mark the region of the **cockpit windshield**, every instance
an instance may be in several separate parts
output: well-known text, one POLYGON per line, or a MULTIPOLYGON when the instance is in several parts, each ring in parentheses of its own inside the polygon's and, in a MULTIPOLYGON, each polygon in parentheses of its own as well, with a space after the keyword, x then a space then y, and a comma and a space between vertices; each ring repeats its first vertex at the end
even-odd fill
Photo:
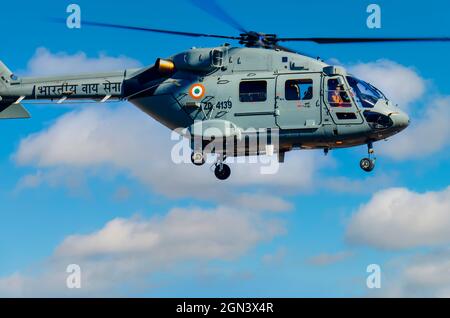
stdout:
POLYGON ((383 93, 372 85, 364 81, 358 79, 354 77, 348 76, 347 80, 349 84, 358 98, 363 107, 368 108, 373 108, 378 101, 378 100, 382 99, 386 100, 387 99, 383 93))

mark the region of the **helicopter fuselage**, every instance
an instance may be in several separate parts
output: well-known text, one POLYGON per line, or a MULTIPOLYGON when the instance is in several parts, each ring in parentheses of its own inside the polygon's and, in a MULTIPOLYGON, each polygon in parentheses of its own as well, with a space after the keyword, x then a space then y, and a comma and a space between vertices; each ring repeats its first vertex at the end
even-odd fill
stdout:
MULTIPOLYGON (((225 46, 212 49, 193 49, 171 57, 178 71, 152 88, 153 83, 148 83, 152 94, 144 94, 128 100, 171 129, 183 127, 192 127, 196 122, 200 122, 208 128, 214 128, 228 138, 235 130, 241 135, 252 135, 256 131, 276 130, 279 135, 279 146, 281 151, 287 151, 298 148, 309 149, 327 149, 357 146, 389 137, 403 130, 409 123, 408 116, 386 98, 380 98, 367 107, 363 105, 348 82, 348 75, 343 68, 330 66, 318 60, 296 54, 281 51, 253 48, 231 48, 225 46), (343 86, 341 103, 336 103, 331 97, 336 91, 328 85, 333 82, 343 86), (231 127, 232 133, 225 133, 222 127, 231 127), (198 95, 194 94, 198 88, 198 95)), ((204 127, 200 134, 204 135, 204 127)))
MULTIPOLYGON (((0 113, 12 105, 20 105, 21 100, 50 100, 62 103, 71 100, 93 99, 102 102, 113 99, 126 99, 172 130, 179 129, 181 133, 205 140, 224 138, 249 138, 275 132, 279 138, 276 150, 283 153, 295 149, 328 149, 348 147, 371 143, 391 136, 408 127, 409 117, 390 101, 376 88, 347 74, 344 68, 327 64, 319 60, 293 53, 277 50, 257 48, 235 48, 225 45, 214 48, 194 48, 163 60, 159 58, 156 64, 147 68, 108 73, 40 78, 14 78, 11 72, 3 65, 3 78, 0 82, 0 113)), ((252 151, 245 145, 236 151, 232 155, 248 155, 265 153, 259 149, 252 151)))

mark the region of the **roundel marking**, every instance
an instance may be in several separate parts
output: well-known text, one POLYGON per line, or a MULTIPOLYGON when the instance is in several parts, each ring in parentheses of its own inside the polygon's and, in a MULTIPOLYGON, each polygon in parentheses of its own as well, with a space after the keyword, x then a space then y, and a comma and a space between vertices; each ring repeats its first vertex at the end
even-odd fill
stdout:
POLYGON ((200 99, 204 97, 206 90, 204 86, 205 85, 199 84, 195 84, 190 87, 189 95, 194 99, 200 99))

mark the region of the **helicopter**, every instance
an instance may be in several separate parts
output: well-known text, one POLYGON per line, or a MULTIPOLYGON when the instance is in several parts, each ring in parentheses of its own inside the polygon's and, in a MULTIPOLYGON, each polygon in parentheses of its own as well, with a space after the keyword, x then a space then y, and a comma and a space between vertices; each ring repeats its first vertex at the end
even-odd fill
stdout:
POLYGON ((138 69, 127 69, 122 71, 49 77, 18 78, 4 63, 0 62, 0 119, 30 118, 30 114, 23 105, 22 101, 52 101, 60 104, 70 100, 91 100, 101 103, 114 100, 128 101, 170 129, 175 130, 189 139, 192 151, 191 158, 192 163, 199 166, 205 164, 207 156, 214 153, 217 159, 214 165, 215 176, 220 180, 229 179, 232 170, 225 162, 228 157, 271 155, 276 154, 279 162, 284 162, 286 152, 299 149, 321 149, 326 154, 333 149, 367 145, 368 156, 360 161, 360 168, 370 173, 375 167, 374 143, 400 133, 410 125, 409 116, 390 100, 375 86, 350 74, 341 66, 327 64, 318 58, 314 58, 280 45, 285 42, 311 42, 319 44, 329 44, 450 41, 450 38, 429 37, 425 38, 285 38, 275 35, 246 30, 216 4, 214 15, 220 14, 222 21, 226 21, 241 33, 237 36, 185 32, 89 21, 83 21, 83 25, 98 27, 160 33, 176 36, 214 38, 229 41, 238 41, 241 46, 232 46, 228 43, 211 48, 192 48, 165 58, 158 58, 153 65, 138 69))

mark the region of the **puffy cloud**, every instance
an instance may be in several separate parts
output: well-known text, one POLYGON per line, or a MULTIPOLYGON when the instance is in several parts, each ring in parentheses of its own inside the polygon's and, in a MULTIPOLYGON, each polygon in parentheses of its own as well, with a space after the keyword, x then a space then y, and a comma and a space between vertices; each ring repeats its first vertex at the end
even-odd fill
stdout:
POLYGON ((278 225, 272 226, 260 220, 259 216, 225 207, 219 207, 212 210, 195 209, 191 210, 183 209, 173 209, 162 219, 155 218, 150 220, 130 219, 116 219, 110 222, 101 230, 89 235, 77 235, 66 238, 56 251, 56 256, 89 258, 100 256, 104 254, 110 255, 145 254, 152 254, 155 259, 163 262, 175 259, 188 257, 232 259, 241 254, 265 237, 271 238, 275 234, 280 233, 278 225), (260 224, 268 233, 261 233, 260 224))
POLYGON ((293 205, 289 202, 277 196, 266 194, 244 194, 237 196, 234 200, 230 200, 230 203, 235 205, 237 207, 253 210, 261 211, 280 212, 284 212, 293 209, 293 205))
MULTIPOLYGON (((81 172, 90 168, 108 165, 135 178, 152 189, 171 197, 193 196, 218 200, 223 196, 213 189, 217 182, 208 169, 195 167, 188 164, 175 164, 170 157, 177 151, 170 139, 171 132, 137 110, 131 104, 112 109, 102 106, 69 113, 58 120, 47 129, 23 140, 15 157, 18 163, 24 165, 35 165, 41 168, 38 173, 27 175, 19 182, 19 189, 39 186, 43 184, 64 185, 77 192, 84 183, 81 172)), ((325 165, 330 166, 330 158, 324 158, 317 153, 303 151, 289 153, 285 164, 281 165, 277 173, 267 175, 261 174, 261 168, 272 166, 276 158, 266 158, 265 163, 253 164, 234 164, 232 178, 220 186, 229 194, 233 191, 251 186, 258 186, 260 190, 277 189, 294 193, 320 187, 328 188, 348 192, 348 189, 379 188, 378 184, 382 183, 386 185, 391 182, 386 177, 372 178, 365 180, 352 180, 344 178, 315 178, 319 168, 325 165)), ((425 155, 439 150, 446 141, 445 137, 449 133, 445 118, 442 114, 430 131, 427 124, 428 117, 422 121, 413 120, 413 127, 418 123, 418 128, 411 127, 404 133, 399 136, 399 142, 392 142, 382 146, 380 152, 389 156, 400 159, 413 156, 425 155)), ((41 47, 29 63, 29 73, 53 73, 57 71, 65 72, 64 67, 73 67, 70 72, 84 70, 94 71, 112 69, 116 64, 119 68, 138 66, 138 62, 125 57, 112 58, 104 55, 94 58, 88 58, 83 52, 72 55, 64 53, 54 54, 41 47)), ((374 78, 374 83, 391 87, 391 82, 397 85, 407 83, 411 90, 393 88, 394 93, 403 92, 401 98, 423 90, 425 83, 412 69, 387 60, 381 60, 373 63, 353 65, 350 70, 358 74, 368 71, 374 78)), ((431 109, 429 113, 433 120, 441 112, 431 109)), ((180 154, 188 162, 189 151, 185 151, 180 154)), ((253 204, 262 204, 260 199, 253 204)))
POLYGON ((374 296, 393 297, 437 297, 446 298, 450 297, 450 249, 439 250, 425 253, 396 259, 386 266, 382 267, 383 278, 383 282, 381 290, 374 292, 374 296))
MULTIPOLYGON (((23 140, 15 156, 16 162, 22 165, 35 165, 40 168, 38 172, 23 177, 18 186, 18 190, 36 187, 44 184, 69 186, 79 192, 79 187, 84 180, 81 172, 101 166, 108 166, 127 173, 152 189, 171 197, 189 196, 219 198, 223 197, 220 192, 213 190, 218 183, 206 167, 200 168, 187 164, 175 164, 170 156, 182 157, 184 162, 189 162, 190 150, 186 151, 187 142, 170 142, 171 132, 129 104, 113 109, 103 106, 72 112, 59 119, 47 129, 23 140), (181 148, 180 154, 176 151, 181 148)), ((260 164, 234 164, 232 179, 221 185, 230 193, 233 189, 257 185, 269 185, 285 190, 295 189, 295 191, 309 189, 314 180, 314 175, 321 162, 313 153, 296 153, 288 155, 289 161, 275 174, 260 174, 263 169, 277 171, 278 165, 275 158, 260 159, 260 164)), ((87 57, 86 53, 68 54, 64 52, 54 53, 45 48, 39 48, 28 64, 27 75, 45 75, 88 71, 93 72, 127 68, 139 66, 139 62, 124 56, 112 57, 102 54, 95 58, 87 57)))
POLYGON ((422 259, 420 263, 409 266, 405 272, 405 278, 409 286, 408 290, 414 289, 422 292, 426 288, 439 288, 435 296, 442 297, 450 297, 450 255, 446 255, 445 257, 441 257, 437 259, 422 259), (414 286, 416 288, 410 288, 414 286))
POLYGON ((77 73, 92 72, 104 72, 122 70, 128 68, 136 68, 141 66, 139 61, 123 56, 114 57, 108 56, 102 53, 97 57, 91 58, 87 56, 83 51, 75 54, 69 54, 65 52, 52 53, 47 49, 42 47, 37 49, 34 55, 28 63, 27 71, 23 72, 25 76, 39 76, 62 75, 77 73))
POLYGON ((15 193, 18 194, 23 190, 30 188, 37 188, 44 185, 47 185, 53 188, 57 188, 64 187, 68 189, 70 194, 76 196, 83 196, 87 194, 86 187, 87 184, 86 175, 77 169, 64 169, 60 167, 47 171, 39 170, 33 173, 23 176, 18 182, 16 186, 15 193))
POLYGON ((436 99, 426 105, 421 117, 413 119, 410 127, 400 134, 391 138, 390 142, 381 144, 380 151, 381 155, 386 155, 397 160, 401 160, 411 158, 422 158, 434 154, 448 146, 450 142, 450 128, 449 124, 450 120, 450 97, 436 99))
MULTIPOLYGON (((189 160, 190 150, 180 146, 182 143, 185 147, 187 142, 171 141, 172 132, 130 105, 113 108, 102 106, 72 112, 60 118, 47 129, 23 139, 14 158, 19 165, 35 165, 42 170, 60 168, 86 169, 97 166, 106 165, 127 173, 152 189, 170 197, 191 196, 214 199, 223 198, 223 192, 214 190, 218 182, 207 167, 194 167, 189 160), (180 147, 181 165, 173 160, 180 147)), ((221 188, 230 193, 240 188, 256 185, 297 192, 308 189, 313 184, 315 173, 325 159, 313 152, 296 152, 288 155, 288 161, 280 166, 276 174, 261 175, 261 167, 269 167, 275 160, 255 164, 245 163, 233 163, 233 175, 229 181, 221 183, 221 188)), ((39 184, 36 179, 31 177, 24 181, 24 187, 39 184)), ((45 179, 41 174, 39 180, 45 179)))
POLYGON ((250 211, 221 206, 211 209, 184 209, 174 208, 165 216, 146 219, 136 217, 129 219, 118 218, 109 222, 101 229, 92 233, 68 236, 57 248, 51 258, 47 261, 45 270, 30 274, 16 273, 8 277, 0 278, 0 296, 62 296, 119 294, 123 286, 137 286, 152 274, 173 269, 184 262, 206 262, 210 260, 233 260, 243 255, 250 249, 261 243, 285 232, 284 226, 276 219, 263 218, 261 214, 250 211), (65 283, 65 269, 70 264, 77 264, 82 268, 82 290, 67 290, 65 283))
POLYGON ((325 178, 320 182, 323 188, 330 190, 334 193, 364 194, 370 194, 376 191, 386 188, 390 186, 394 183, 396 177, 395 173, 386 174, 382 173, 378 173, 380 174, 373 175, 360 179, 352 179, 344 176, 340 176, 325 178))
POLYGON ((312 257, 307 260, 307 263, 312 265, 319 266, 326 266, 334 264, 345 260, 354 255, 353 254, 353 253, 349 251, 340 251, 342 252, 332 253, 325 253, 318 255, 312 257))
POLYGON ((362 79, 372 84, 385 93, 388 98, 392 99, 393 102, 399 104, 399 106, 406 109, 410 104, 416 101, 424 94, 426 86, 426 81, 418 75, 416 71, 411 67, 407 67, 392 61, 383 59, 374 62, 354 64, 348 67, 349 72, 362 79))
POLYGON ((438 192, 416 193, 404 188, 390 188, 374 194, 370 201, 363 205, 359 209, 352 217, 349 223, 346 234, 348 241, 357 244, 363 244, 382 249, 398 249, 446 244, 450 243, 450 204, 450 187, 438 192))

